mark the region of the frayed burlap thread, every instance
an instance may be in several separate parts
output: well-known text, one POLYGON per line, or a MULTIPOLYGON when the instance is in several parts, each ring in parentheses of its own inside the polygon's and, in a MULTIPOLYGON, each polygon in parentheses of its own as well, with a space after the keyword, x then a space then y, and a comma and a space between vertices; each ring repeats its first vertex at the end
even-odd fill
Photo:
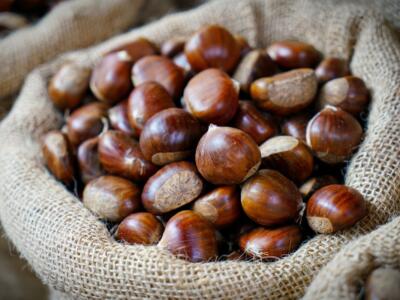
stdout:
POLYGON ((399 71, 400 51, 399 42, 380 16, 359 6, 347 4, 339 5, 329 1, 305 0, 252 0, 236 1, 222 0, 209 3, 194 10, 169 16, 157 22, 112 39, 94 48, 65 56, 36 70, 30 74, 12 111, 0 126, 0 218, 7 234, 20 252, 44 282, 67 297, 86 299, 296 299, 303 296, 306 289, 324 266, 348 243, 374 230, 400 212, 399 194, 400 140, 400 114, 399 71), (324 55, 336 55, 350 60, 352 72, 365 80, 372 93, 372 97, 365 138, 346 170, 346 184, 359 190, 368 201, 369 215, 351 229, 332 235, 319 235, 304 243, 294 254, 275 262, 210 262, 193 264, 176 258, 155 246, 128 246, 115 242, 105 227, 72 195, 47 172, 44 166, 38 143, 39 137, 49 130, 60 126, 62 117, 51 104, 46 91, 48 79, 65 60, 74 60, 80 64, 92 65, 106 50, 139 36, 146 36, 158 43, 172 36, 180 35, 187 36, 202 24, 219 23, 226 26, 233 32, 246 36, 252 45, 263 47, 275 40, 296 38, 314 44, 324 55))

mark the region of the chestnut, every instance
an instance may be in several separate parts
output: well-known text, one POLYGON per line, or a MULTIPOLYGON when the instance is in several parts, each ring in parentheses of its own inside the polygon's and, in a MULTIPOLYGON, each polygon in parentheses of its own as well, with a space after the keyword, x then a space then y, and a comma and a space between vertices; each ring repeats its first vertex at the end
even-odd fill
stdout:
POLYGON ((229 73, 235 68, 240 58, 241 49, 234 36, 226 29, 218 25, 208 25, 201 28, 189 38, 186 43, 184 51, 190 64, 195 71, 199 72, 209 68, 217 68, 229 73))
POLYGON ((48 88, 48 92, 51 99, 56 106, 60 109, 70 109, 75 107, 81 102, 85 95, 88 89, 89 85, 91 70, 73 63, 68 63, 63 65, 53 77, 50 81, 48 88))
POLYGON ((106 174, 100 164, 98 152, 98 142, 99 138, 95 137, 87 140, 81 144, 78 148, 77 153, 77 158, 79 165, 80 172, 82 181, 85 183, 106 174))
POLYGON ((234 35, 236 42, 238 45, 240 49, 240 57, 243 57, 251 51, 252 51, 252 47, 249 44, 246 38, 240 35, 234 35))
POLYGON ((138 142, 134 140, 126 133, 119 131, 110 130, 100 136, 98 148, 99 158, 101 164, 106 171, 112 174, 123 176, 135 181, 145 181, 156 172, 157 167, 145 159, 140 149, 138 142))
POLYGON ((266 260, 281 258, 291 253, 300 245, 302 238, 300 227, 296 225, 291 225, 273 229, 257 228, 242 236, 239 241, 240 249, 247 255, 254 258, 266 260))
POLYGON ((182 37, 174 37, 165 41, 161 46, 161 54, 167 57, 173 58, 175 56, 184 51, 184 47, 185 45, 186 39, 182 37))
POLYGON ((169 164, 160 169, 152 176, 148 180, 143 188, 142 197, 142 203, 147 211, 156 214, 161 214, 169 212, 178 208, 196 199, 200 194, 203 188, 203 183, 194 164, 188 162, 182 161, 169 164))
POLYGON ((248 217, 257 223, 264 226, 272 226, 284 224, 292 221, 296 221, 299 217, 300 212, 303 207, 302 197, 295 184, 280 173, 274 170, 264 169, 258 171, 256 174, 246 181, 242 188, 241 197, 242 208, 248 217))
POLYGON ((153 55, 157 55, 158 51, 157 47, 149 40, 148 39, 143 37, 139 37, 132 41, 130 41, 117 47, 111 50, 110 53, 113 52, 125 51, 129 55, 130 59, 133 63, 137 62, 140 59, 146 56, 153 55))
POLYGON ((94 102, 80 107, 73 112, 68 118, 66 122, 67 126, 67 134, 70 141, 72 145, 76 146, 86 140, 96 136, 102 132, 107 120, 106 118, 108 107, 105 103, 94 102))
POLYGON ((152 55, 143 58, 134 64, 132 71, 132 81, 136 87, 137 86, 145 82, 153 81, 158 83, 165 88, 170 95, 175 99, 177 99, 181 95, 184 83, 184 72, 181 68, 174 64, 174 62, 168 58, 162 56, 152 55))
POLYGON ((169 108, 158 113, 149 119, 144 127, 140 137, 140 147, 143 154, 146 159, 157 165, 164 165, 175 161, 179 161, 188 158, 193 154, 197 143, 203 133, 203 129, 199 122, 183 109, 175 108, 169 108))
POLYGON ((247 93, 250 91, 250 87, 251 83, 257 79, 270 76, 277 72, 277 68, 275 64, 265 51, 260 49, 256 49, 251 51, 244 56, 237 68, 233 76, 234 79, 240 83, 240 87, 243 91, 247 93))
POLYGON ((321 58, 321 56, 317 49, 316 49, 311 45, 303 42, 290 40, 284 40, 282 41, 278 41, 270 45, 267 49, 269 56, 281 67, 286 69, 307 68, 311 68, 317 65, 321 58))
POLYGON ((155 216, 150 213, 146 212, 139 212, 130 215, 125 218, 118 226, 116 233, 116 240, 123 241, 132 244, 152 245, 158 243, 162 235, 164 228, 162 224, 155 216))
POLYGON ((277 127, 274 121, 271 116, 262 113, 249 101, 239 101, 239 106, 236 114, 232 122, 233 127, 237 128, 245 132, 251 136, 258 145, 263 142, 277 133, 277 127))
POLYGON ((108 110, 108 118, 110 122, 111 127, 116 130, 119 130, 129 135, 133 136, 137 136, 140 134, 134 129, 133 129, 129 122, 128 113, 128 100, 125 100, 120 103, 116 105, 108 110))
POLYGON ((311 104, 317 92, 317 80, 314 71, 311 69, 303 68, 281 73, 271 77, 266 77, 258 79, 252 83, 250 89, 251 97, 259 108, 263 109, 282 116, 288 115, 299 111, 311 104))
POLYGON ((292 180, 298 183, 304 182, 313 172, 314 164, 313 156, 307 145, 303 142, 291 136, 277 136, 269 139, 260 146, 263 167, 277 170, 292 180))
POLYGON ((232 119, 236 112, 238 105, 239 88, 237 83, 230 78, 226 73, 217 69, 207 69, 193 77, 188 83, 184 91, 184 101, 186 110, 190 112, 195 117, 206 123, 212 123, 218 125, 225 125, 232 119))
POLYGON ((334 184, 338 184, 338 180, 333 176, 329 175, 321 175, 323 176, 319 176, 311 178, 305 182, 305 183, 300 186, 299 190, 302 195, 304 199, 308 199, 314 192, 328 185, 334 184))
POLYGON ((323 60, 320 63, 315 70, 316 75, 319 82, 320 83, 324 83, 333 79, 345 76, 349 73, 347 62, 343 59, 335 57, 328 57, 323 60))
POLYGON ((256 172, 261 162, 261 156, 259 148, 252 138, 246 133, 238 129, 227 127, 219 127, 211 125, 208 131, 200 140, 197 147, 195 158, 197 167, 202 176, 211 183, 218 185, 223 185, 238 184, 244 181, 256 172))
POLYGON ((216 227, 218 228, 225 227, 231 225, 238 220, 241 214, 240 195, 237 186, 222 186, 218 187, 206 194, 196 200, 193 205, 193 210, 206 219, 216 227))
POLYGON ((330 81, 325 84, 321 89, 318 99, 318 103, 319 107, 323 108, 327 105, 332 105, 340 108, 352 114, 353 115, 357 115, 363 111, 366 107, 369 101, 369 93, 367 88, 363 80, 357 77, 353 76, 345 76, 347 77, 338 78, 330 81))
POLYGON ((309 225, 316 233, 333 233, 343 229, 349 228, 355 224, 360 220, 367 215, 367 207, 366 202, 361 194, 353 188, 345 186, 345 185, 333 184, 324 187, 316 191, 311 197, 307 203, 306 217, 309 225))
POLYGON ((389 267, 381 267, 376 269, 368 276, 367 281, 365 287, 365 300, 397 300, 400 294, 400 271, 396 269, 389 267))
POLYGON ((185 210, 178 213, 171 218, 166 225, 163 235, 158 245, 175 255, 191 262, 203 262, 216 259, 218 254, 218 250, 216 234, 215 230, 209 222, 194 212, 189 210, 185 210))
POLYGON ((114 176, 102 176, 92 180, 85 187, 83 193, 83 204, 98 217, 105 220, 113 222, 118 222, 126 217, 140 208, 140 190, 138 186, 126 179, 114 176))
POLYGON ((128 109, 127 113, 130 124, 135 130, 139 136, 143 128, 148 119, 158 112, 175 106, 172 98, 163 86, 155 82, 146 82, 137 86, 130 95, 129 98, 128 109))
POLYGON ((121 51, 119 52, 111 53, 102 58, 98 64, 94 67, 90 81, 90 86, 91 90, 97 99, 109 104, 113 104, 127 97, 132 88, 132 85, 130 77, 131 73, 131 69, 133 62, 127 51, 121 51))
POLYGON ((356 147, 360 144, 363 134, 362 128, 358 121, 350 114, 340 108, 331 106, 327 106, 310 120, 307 126, 306 133, 306 137, 307 143, 315 153, 318 158, 324 162, 331 164, 339 163, 349 158, 356 147))
POLYGON ((283 121, 281 125, 281 130, 284 135, 289 135, 294 137, 304 142, 306 142, 306 128, 309 121, 312 117, 309 112, 303 112, 296 114, 289 117, 284 120, 283 121))
POLYGON ((74 180, 74 165, 70 147, 69 142, 67 138, 63 133, 59 131, 53 130, 44 135, 42 139, 42 150, 45 163, 50 172, 59 180, 65 184, 70 185, 74 180))

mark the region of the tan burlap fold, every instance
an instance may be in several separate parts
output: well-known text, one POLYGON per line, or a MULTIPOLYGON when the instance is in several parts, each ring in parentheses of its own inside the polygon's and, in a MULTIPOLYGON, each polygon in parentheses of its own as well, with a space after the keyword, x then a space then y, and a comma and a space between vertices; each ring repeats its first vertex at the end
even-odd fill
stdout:
POLYGON ((29 72, 37 66, 52 59, 61 53, 92 45, 128 28, 133 24, 145 0, 71 0, 62 3, 49 13, 38 23, 28 28, 19 30, 0 40, 0 98, 16 92, 29 72))
MULTIPOLYGON (((313 279, 324 280, 324 274, 316 275, 340 250, 344 245, 384 224, 400 211, 399 169, 400 165, 400 68, 400 45, 381 17, 363 8, 347 4, 335 5, 328 1, 308 0, 253 0, 235 1, 223 0, 207 4, 195 10, 170 16, 147 26, 111 40, 96 48, 72 54, 36 70, 29 76, 12 112, 0 126, 0 218, 8 236, 44 282, 64 294, 56 293, 57 297, 69 298, 98 299, 154 298, 161 299, 294 299, 303 296, 313 279), (347 169, 346 184, 358 189, 369 203, 369 215, 354 228, 334 235, 319 235, 303 244, 294 254, 273 263, 253 262, 214 262, 195 264, 180 260, 156 247, 122 245, 113 240, 104 225, 82 206, 81 202, 65 190, 44 168, 37 139, 45 132, 61 125, 61 116, 51 104, 46 91, 47 81, 64 60, 72 59, 84 64, 93 64, 100 54, 114 46, 141 35, 147 36, 157 42, 176 35, 186 35, 205 23, 221 23, 236 33, 245 35, 253 45, 262 47, 277 39, 296 38, 313 44, 326 55, 336 55, 350 59, 352 72, 365 80, 372 93, 372 100, 365 139, 347 169)), ((343 279, 329 277, 330 282, 343 279)))

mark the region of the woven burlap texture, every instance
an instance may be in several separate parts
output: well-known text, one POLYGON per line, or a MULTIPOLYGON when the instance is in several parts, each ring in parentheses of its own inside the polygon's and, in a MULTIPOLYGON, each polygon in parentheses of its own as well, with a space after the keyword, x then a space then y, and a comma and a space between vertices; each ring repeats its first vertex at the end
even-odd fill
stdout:
POLYGON ((400 111, 399 90, 400 72, 398 66, 400 58, 399 42, 380 16, 360 7, 346 4, 335 5, 328 1, 306 0, 255 0, 235 1, 223 0, 210 3, 192 11, 169 16, 157 22, 115 38, 93 49, 68 55, 33 72, 28 78, 12 111, 0 126, 0 218, 7 234, 20 252, 46 284, 72 298, 97 299, 155 298, 160 299, 295 299, 303 296, 307 287, 320 270, 349 242, 372 231, 380 224, 384 224, 400 211, 399 195, 400 139, 400 111), (326 55, 334 55, 350 59, 352 72, 365 80, 372 93, 372 100, 365 139, 347 169, 346 184, 359 190, 369 203, 369 215, 352 229, 332 235, 319 235, 303 244, 294 254, 272 263, 254 262, 214 262, 195 264, 180 260, 154 246, 150 247, 122 245, 114 241, 105 227, 72 195, 48 173, 44 167, 38 142, 40 136, 49 130, 60 126, 62 117, 51 104, 46 91, 48 79, 66 59, 71 59, 83 64, 92 65, 100 55, 112 47, 139 36, 146 36, 158 43, 172 36, 187 35, 205 23, 221 23, 235 33, 245 35, 252 45, 263 47, 277 39, 299 39, 313 44, 326 55))
POLYGON ((60 4, 50 12, 38 23, 28 28, 19 30, 0 40, 0 60, 2 64, 0 70, 0 98, 16 92, 29 72, 39 65, 50 60, 64 52, 92 45, 126 29, 133 24, 139 13, 144 0, 70 0, 60 4))

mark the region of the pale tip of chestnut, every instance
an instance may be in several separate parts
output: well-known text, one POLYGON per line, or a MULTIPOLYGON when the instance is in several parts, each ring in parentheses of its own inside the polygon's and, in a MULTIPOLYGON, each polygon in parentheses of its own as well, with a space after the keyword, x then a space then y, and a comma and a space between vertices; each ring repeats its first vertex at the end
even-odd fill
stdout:
POLYGON ((132 60, 132 59, 128 52, 124 50, 122 51, 117 52, 117 56, 119 60, 129 62, 133 61, 132 60))
POLYGON ((235 90, 236 90, 237 94, 239 94, 240 90, 240 82, 234 79, 231 79, 235 90))
POLYGON ((288 151, 295 148, 299 143, 299 140, 291 136, 277 136, 271 138, 261 145, 260 148, 261 156, 262 158, 267 157, 276 153, 285 152, 283 151, 288 151))

